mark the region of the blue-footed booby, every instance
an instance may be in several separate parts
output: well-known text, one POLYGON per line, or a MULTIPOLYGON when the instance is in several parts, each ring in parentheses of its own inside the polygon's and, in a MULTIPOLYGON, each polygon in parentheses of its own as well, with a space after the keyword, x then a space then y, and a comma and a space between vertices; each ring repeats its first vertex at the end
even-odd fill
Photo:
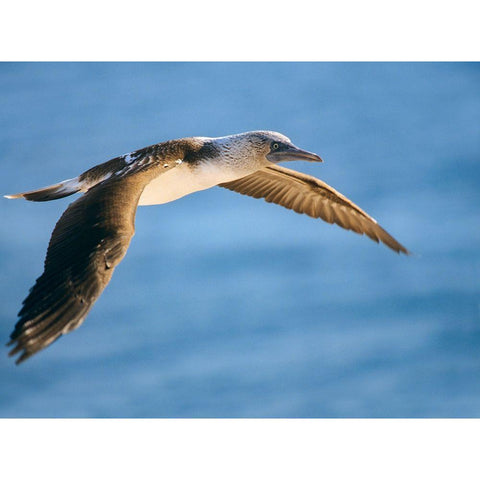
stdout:
POLYGON ((20 363, 47 346, 61 336, 79 327, 110 280, 114 270, 126 253, 134 232, 134 222, 137 206, 167 203, 194 192, 218 186, 256 198, 261 198, 284 207, 366 235, 376 242, 382 242, 396 252, 408 254, 408 250, 382 228, 373 218, 344 196, 317 178, 279 166, 278 162, 298 160, 321 162, 319 155, 297 148, 284 134, 268 131, 256 131, 216 138, 192 137, 158 143, 112 159, 88 170, 76 177, 41 189, 5 196, 9 198, 22 198, 32 201, 47 201, 64 197, 80 192, 82 196, 69 205, 55 226, 48 246, 43 273, 36 281, 24 302, 8 345, 15 345, 8 355, 20 354, 15 363, 20 363))

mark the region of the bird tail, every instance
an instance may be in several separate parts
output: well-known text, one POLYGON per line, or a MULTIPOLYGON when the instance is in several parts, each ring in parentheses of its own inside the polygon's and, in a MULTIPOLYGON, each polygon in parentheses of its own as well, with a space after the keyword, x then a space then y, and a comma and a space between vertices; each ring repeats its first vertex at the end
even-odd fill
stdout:
POLYGON ((42 188, 25 192, 8 195, 4 198, 13 199, 23 198, 30 201, 42 202, 62 198, 78 192, 85 192, 94 186, 108 179, 115 173, 121 172, 128 164, 125 160, 125 155, 110 160, 106 162, 93 167, 74 178, 64 180, 59 183, 42 188))
POLYGON ((30 201, 47 201, 62 198, 71 195, 80 191, 84 191, 83 183, 78 176, 74 178, 65 180, 59 183, 52 185, 43 188, 20 193, 8 195, 4 198, 13 199, 23 198, 30 201))

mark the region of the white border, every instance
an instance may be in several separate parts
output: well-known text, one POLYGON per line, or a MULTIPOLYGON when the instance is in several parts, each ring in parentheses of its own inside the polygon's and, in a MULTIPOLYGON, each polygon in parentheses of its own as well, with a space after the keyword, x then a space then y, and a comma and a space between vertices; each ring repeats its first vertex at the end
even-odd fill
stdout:
POLYGON ((360 478, 393 480, 442 478, 478 479, 480 468, 478 460, 478 436, 480 420, 2 420, 0 447, 4 461, 2 469, 6 478, 47 478, 52 479, 119 478, 153 478, 184 479, 200 478, 243 479, 343 479, 360 478))
POLYGON ((192 60, 342 60, 479 60, 479 34, 477 8, 474 1, 460 0, 449 2, 410 0, 395 3, 376 0, 297 1, 293 2, 247 0, 232 2, 205 0, 198 2, 179 0, 172 2, 158 2, 139 0, 134 2, 87 0, 74 4, 57 0, 7 2, 2 8, 3 23, 0 31, 1 61, 27 60, 142 60, 192 60))

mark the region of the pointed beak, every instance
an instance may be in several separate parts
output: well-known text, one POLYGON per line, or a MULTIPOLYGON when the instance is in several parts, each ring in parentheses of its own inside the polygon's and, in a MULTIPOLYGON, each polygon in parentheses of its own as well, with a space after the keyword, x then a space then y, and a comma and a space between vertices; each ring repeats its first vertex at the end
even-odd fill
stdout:
POLYGON ((283 149, 279 151, 272 151, 267 155, 267 159, 275 163, 279 162, 300 160, 314 162, 323 162, 320 156, 314 153, 304 150, 298 148, 293 145, 287 149, 283 149))

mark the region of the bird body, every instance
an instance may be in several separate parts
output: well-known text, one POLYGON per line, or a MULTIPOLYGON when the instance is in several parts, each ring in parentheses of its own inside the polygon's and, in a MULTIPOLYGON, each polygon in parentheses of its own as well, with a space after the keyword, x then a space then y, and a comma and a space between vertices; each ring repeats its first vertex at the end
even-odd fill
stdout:
POLYGON ((134 222, 137 206, 168 203, 191 193, 218 185, 233 191, 271 202, 368 236, 376 242, 381 241, 398 253, 409 253, 406 249, 377 224, 375 220, 344 196, 320 180, 308 175, 278 166, 278 162, 295 160, 322 161, 318 155, 298 148, 285 136, 276 132, 256 131, 216 138, 195 137, 166 141, 123 155, 91 168, 77 177, 37 190, 5 196, 9 198, 23 198, 33 201, 47 201, 77 193, 85 193, 69 206, 56 224, 48 247, 43 274, 37 280, 24 302, 9 343, 14 346, 9 355, 20 353, 18 364, 80 325, 110 280, 114 269, 124 257, 134 233, 134 222))
MULTIPOLYGON (((155 178, 145 186, 139 200, 139 206, 161 204, 170 202, 194 192, 204 190, 220 184, 239 179, 253 173, 268 164, 264 156, 258 155, 256 138, 250 133, 215 138, 203 137, 197 137, 190 139, 191 145, 185 147, 187 154, 182 158, 176 159, 177 167, 155 178), (193 152, 187 153, 192 146, 193 152), (199 151, 195 148, 200 145, 199 151)), ((289 139, 277 133, 278 139, 284 141, 289 139)))
POLYGON ((190 163, 185 162, 181 159, 177 159, 178 166, 153 179, 147 184, 142 193, 139 200, 139 206, 161 204, 170 202, 192 193, 210 188, 219 184, 235 180, 241 178, 258 170, 258 166, 253 162, 242 165, 217 161, 190 163))

